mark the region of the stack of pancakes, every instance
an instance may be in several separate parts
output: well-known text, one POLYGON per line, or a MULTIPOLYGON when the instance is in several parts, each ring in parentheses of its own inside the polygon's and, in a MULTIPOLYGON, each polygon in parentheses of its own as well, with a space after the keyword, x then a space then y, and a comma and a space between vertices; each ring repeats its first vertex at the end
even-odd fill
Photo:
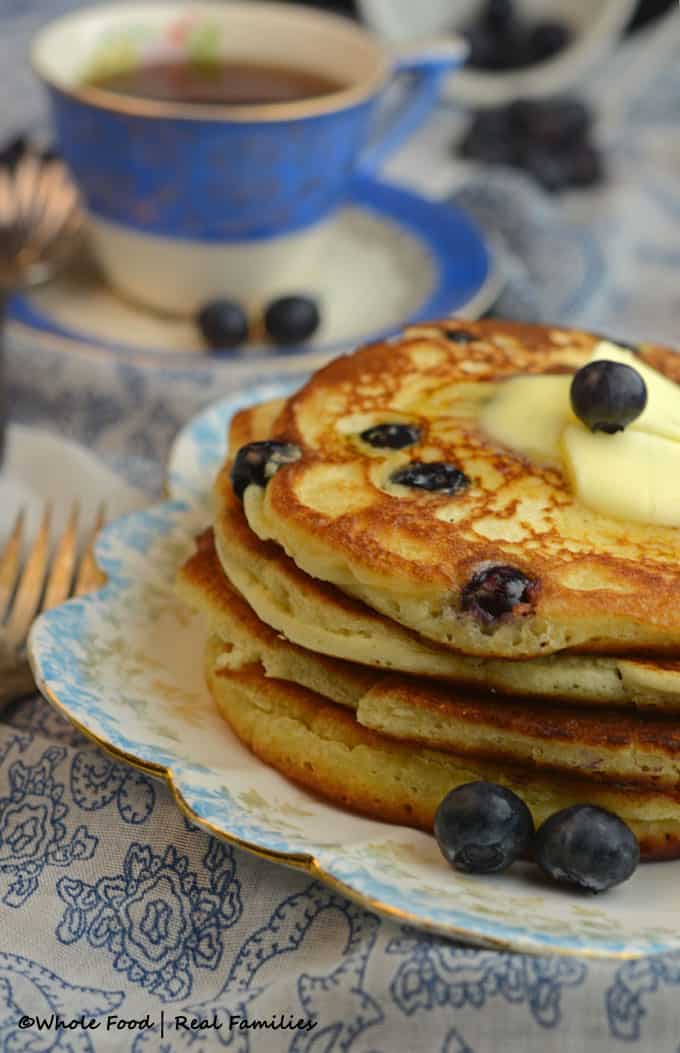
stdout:
MULTIPOLYGON (((588 361, 599 338, 592 334, 493 321, 449 322, 410 328, 400 339, 372 346, 325 366, 294 396, 237 413, 231 425, 228 457, 215 483, 215 520, 179 573, 178 586, 185 600, 208 615, 206 675, 213 698, 232 729, 263 761, 313 791, 369 816, 431 830, 437 805, 452 787, 483 778, 511 787, 527 802, 537 823, 573 802, 599 805, 618 813, 635 831, 645 860, 680 857, 680 529, 617 521, 580 506, 558 468, 541 466, 490 439, 479 425, 480 408, 499 381, 518 374, 572 373, 588 361), (241 446, 265 440, 295 445, 300 456, 236 497, 230 477, 233 460, 241 446), (497 566, 515 568, 530 586, 519 590, 513 607, 494 616, 469 601, 474 575, 497 566), (456 464, 470 484, 457 493, 443 493, 393 482, 394 472, 415 462, 456 464), (375 448, 360 438, 368 428, 391 423, 411 423, 418 439, 406 448, 375 448)), ((638 350, 643 360, 678 383, 680 357, 645 344, 638 350)))

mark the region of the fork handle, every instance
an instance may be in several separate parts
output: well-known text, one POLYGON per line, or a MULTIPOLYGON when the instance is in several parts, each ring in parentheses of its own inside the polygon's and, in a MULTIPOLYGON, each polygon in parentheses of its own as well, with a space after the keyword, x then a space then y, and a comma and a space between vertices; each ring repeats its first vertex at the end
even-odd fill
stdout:
POLYGON ((8 297, 5 290, 0 290, 0 468, 4 462, 7 419, 7 408, 8 404, 6 386, 7 377, 5 348, 6 340, 6 322, 8 297))
POLYGON ((0 677, 0 708, 29 695, 38 692, 27 660, 23 659, 14 667, 10 669, 2 669, 0 677))

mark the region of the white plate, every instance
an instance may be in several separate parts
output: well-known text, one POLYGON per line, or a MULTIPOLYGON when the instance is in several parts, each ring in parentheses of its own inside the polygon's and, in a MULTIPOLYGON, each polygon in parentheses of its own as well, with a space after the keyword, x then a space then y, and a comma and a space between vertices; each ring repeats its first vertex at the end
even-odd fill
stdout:
POLYGON ((333 806, 299 788, 258 760, 238 742, 216 711, 202 679, 202 654, 206 631, 201 617, 190 612, 175 598, 172 585, 177 566, 193 548, 193 537, 209 520, 209 489, 223 454, 228 419, 242 405, 290 392, 290 384, 271 383, 215 406, 197 418, 179 438, 172 455, 170 486, 175 499, 107 527, 96 551, 110 582, 103 590, 43 615, 34 626, 30 646, 35 675, 44 695, 88 735, 118 757, 168 781, 181 808, 205 829, 265 856, 307 870, 364 905, 420 927, 484 945, 547 953, 626 957, 680 950, 680 863, 643 865, 629 882, 599 897, 584 897, 540 880, 531 865, 517 865, 507 874, 485 878, 462 875, 446 865, 433 838, 421 832, 360 817, 333 806))

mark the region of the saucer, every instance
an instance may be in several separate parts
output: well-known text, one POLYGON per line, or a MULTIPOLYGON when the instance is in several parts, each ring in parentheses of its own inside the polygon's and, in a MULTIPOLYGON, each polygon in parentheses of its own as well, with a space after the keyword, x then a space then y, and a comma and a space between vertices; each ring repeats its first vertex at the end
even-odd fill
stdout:
MULTIPOLYGON (((490 247, 472 218, 463 209, 363 175, 354 179, 348 201, 338 215, 323 270, 312 264, 304 289, 290 289, 313 295, 319 299, 323 321, 317 337, 302 348, 285 348, 286 353, 305 353, 311 361, 352 349, 357 345, 384 337, 413 322, 457 313, 474 319, 490 308, 500 291, 501 281, 490 247)), ((152 365, 167 366, 170 355, 174 365, 214 366, 216 361, 253 363, 254 356, 280 355, 282 350, 267 346, 249 346, 237 351, 207 352, 193 321, 168 318, 148 311, 114 294, 91 262, 83 259, 47 284, 13 296, 7 309, 11 337, 20 342, 98 353, 107 352, 152 365)))

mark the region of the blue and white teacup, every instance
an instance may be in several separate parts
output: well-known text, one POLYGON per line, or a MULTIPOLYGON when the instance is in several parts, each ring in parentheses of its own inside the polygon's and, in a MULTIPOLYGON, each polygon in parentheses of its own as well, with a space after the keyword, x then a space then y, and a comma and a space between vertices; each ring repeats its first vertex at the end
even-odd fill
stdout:
POLYGON ((252 307, 274 295, 299 290, 297 271, 303 259, 308 274, 310 253, 322 253, 332 230, 332 213, 345 197, 355 168, 374 167, 422 123, 436 101, 441 80, 465 59, 465 44, 454 39, 406 58, 395 58, 364 29, 347 19, 301 6, 276 3, 170 3, 162 1, 88 7, 59 19, 42 28, 34 42, 33 63, 50 94, 59 146, 81 192, 88 216, 92 243, 101 266, 113 286, 136 301, 165 312, 187 315, 212 298, 229 295, 252 307), (224 59, 292 67, 326 75, 344 85, 335 92, 297 102, 244 105, 212 105, 152 100, 113 93, 87 83, 98 75, 132 69, 143 63, 174 60, 202 62, 224 59), (375 105, 395 74, 409 73, 414 86, 379 143, 364 150, 375 105))

